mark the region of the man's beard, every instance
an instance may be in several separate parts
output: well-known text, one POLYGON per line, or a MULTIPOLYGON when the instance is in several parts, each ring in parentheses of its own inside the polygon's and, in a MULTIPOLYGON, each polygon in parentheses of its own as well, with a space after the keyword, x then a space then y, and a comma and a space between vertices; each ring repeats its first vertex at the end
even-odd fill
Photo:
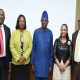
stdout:
POLYGON ((47 27, 46 26, 42 26, 43 29, 45 30, 47 27))

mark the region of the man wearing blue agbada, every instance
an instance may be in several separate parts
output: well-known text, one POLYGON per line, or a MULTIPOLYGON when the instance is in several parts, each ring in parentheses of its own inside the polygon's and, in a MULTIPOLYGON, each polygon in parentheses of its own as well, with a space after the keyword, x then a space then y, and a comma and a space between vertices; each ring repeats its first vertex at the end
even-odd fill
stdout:
POLYGON ((53 64, 53 56, 52 58, 53 50, 53 36, 52 31, 47 28, 48 22, 48 15, 47 11, 45 11, 42 13, 41 22, 41 26, 43 26, 39 28, 34 31, 33 40, 33 46, 31 58, 31 62, 35 76, 35 80, 48 80, 49 79, 48 76, 49 78, 49 73, 51 70, 51 68, 53 64))

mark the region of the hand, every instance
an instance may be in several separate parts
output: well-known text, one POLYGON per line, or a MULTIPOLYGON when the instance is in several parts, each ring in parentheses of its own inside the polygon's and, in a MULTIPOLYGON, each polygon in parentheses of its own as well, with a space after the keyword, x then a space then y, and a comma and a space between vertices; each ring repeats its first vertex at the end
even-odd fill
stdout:
POLYGON ((34 73, 34 66, 32 64, 32 69, 34 73))
POLYGON ((51 66, 49 69, 49 74, 51 72, 52 68, 51 66))
POLYGON ((66 66, 64 65, 62 65, 63 71, 65 70, 66 66))
POLYGON ((23 62, 21 58, 20 59, 19 61, 22 66, 24 62, 23 62))
POLYGON ((60 65, 60 70, 62 73, 65 69, 65 65, 60 65))
POLYGON ((25 60, 25 57, 23 56, 21 56, 19 61, 21 65, 23 65, 25 60))
POLYGON ((9 62, 9 72, 11 72, 11 62, 9 62))
POLYGON ((61 72, 63 72, 63 68, 61 64, 59 64, 59 68, 61 72))

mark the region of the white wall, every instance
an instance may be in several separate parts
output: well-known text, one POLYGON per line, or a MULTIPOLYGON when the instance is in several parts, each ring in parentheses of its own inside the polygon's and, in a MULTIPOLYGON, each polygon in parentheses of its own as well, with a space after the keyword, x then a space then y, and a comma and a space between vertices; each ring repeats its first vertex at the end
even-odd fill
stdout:
POLYGON ((11 28, 12 31, 15 27, 17 18, 19 14, 24 14, 26 18, 27 26, 28 30, 30 30, 32 35, 33 35, 33 31, 37 28, 41 26, 40 20, 41 18, 42 13, 44 10, 48 10, 47 11, 49 15, 49 20, 48 29, 49 27, 52 31, 54 36, 53 35, 54 40, 59 37, 60 33, 60 28, 61 24, 65 23, 67 24, 69 28, 69 34, 71 39, 72 32, 73 34, 75 27, 75 20, 76 4, 76 0, 0 0, 0 8, 3 8, 6 14, 6 18, 5 23, 6 24, 11 28))

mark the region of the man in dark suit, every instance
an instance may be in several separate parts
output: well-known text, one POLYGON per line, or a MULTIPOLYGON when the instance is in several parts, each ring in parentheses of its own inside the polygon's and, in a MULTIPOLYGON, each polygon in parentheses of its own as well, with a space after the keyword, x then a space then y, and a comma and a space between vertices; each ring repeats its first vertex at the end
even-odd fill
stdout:
POLYGON ((71 74, 71 80, 80 80, 80 18, 78 21, 78 25, 79 29, 75 32, 73 33, 72 38, 72 61, 71 74))
POLYGON ((8 73, 9 67, 9 63, 11 60, 11 56, 9 47, 10 35, 10 30, 4 23, 5 18, 5 14, 3 10, 4 9, 0 9, 0 80, 8 80, 8 73))

